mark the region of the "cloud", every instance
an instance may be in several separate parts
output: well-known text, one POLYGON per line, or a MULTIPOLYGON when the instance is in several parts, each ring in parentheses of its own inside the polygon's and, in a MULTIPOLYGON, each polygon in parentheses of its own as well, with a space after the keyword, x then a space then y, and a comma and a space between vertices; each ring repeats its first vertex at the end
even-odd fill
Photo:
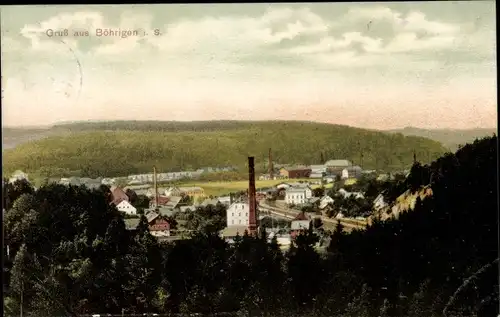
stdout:
POLYGON ((403 31, 407 32, 416 31, 423 31, 432 34, 452 34, 456 33, 461 29, 456 25, 454 24, 428 20, 423 12, 416 11, 412 11, 405 16, 401 13, 386 7, 357 7, 349 10, 347 14, 346 20, 354 22, 365 21, 367 24, 371 22, 376 23, 379 21, 387 21, 398 31, 403 31))
POLYGON ((342 68, 365 66, 377 66, 384 65, 402 54, 426 54, 429 60, 439 52, 459 50, 473 54, 476 46, 487 49, 484 32, 471 32, 463 25, 431 20, 423 13, 415 10, 405 14, 383 6, 367 7, 350 8, 343 18, 330 20, 306 7, 298 8, 269 7, 263 14, 254 16, 236 15, 207 16, 199 18, 185 18, 156 27, 162 35, 154 36, 152 15, 146 12, 124 11, 115 22, 108 19, 99 11, 88 11, 60 14, 35 25, 26 25, 20 34, 31 40, 31 50, 50 52, 63 52, 68 48, 61 45, 61 38, 47 38, 46 30, 87 30, 92 33, 97 29, 126 30, 139 30, 141 35, 124 38, 116 37, 94 38, 92 43, 85 46, 80 39, 70 36, 63 39, 65 45, 77 50, 113 61, 116 57, 123 61, 138 60, 142 56, 151 55, 164 60, 166 64, 179 63, 205 65, 243 65, 253 66, 259 64, 273 65, 277 67, 297 67, 302 62, 313 66, 323 62, 326 67, 337 65, 342 68), (381 28, 384 23, 389 25, 382 34, 371 30, 381 28), (332 62, 336 60, 351 61, 346 64, 332 62))

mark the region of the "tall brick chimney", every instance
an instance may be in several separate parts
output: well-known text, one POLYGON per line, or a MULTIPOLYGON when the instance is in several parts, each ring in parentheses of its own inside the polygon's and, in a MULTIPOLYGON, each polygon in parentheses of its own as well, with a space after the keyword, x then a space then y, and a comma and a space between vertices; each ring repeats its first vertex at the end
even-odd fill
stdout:
POLYGON ((254 157, 248 157, 249 175, 248 204, 249 202, 249 235, 253 235, 257 234, 256 205, 256 195, 255 180, 254 157))
POLYGON ((268 162, 269 173, 268 171, 271 181, 273 178, 273 168, 272 157, 271 148, 269 148, 269 164, 268 162))

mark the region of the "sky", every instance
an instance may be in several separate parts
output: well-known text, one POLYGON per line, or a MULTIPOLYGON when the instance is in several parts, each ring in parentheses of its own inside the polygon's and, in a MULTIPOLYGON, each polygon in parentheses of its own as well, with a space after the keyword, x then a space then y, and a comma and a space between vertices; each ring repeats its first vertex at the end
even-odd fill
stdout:
POLYGON ((1 6, 2 126, 38 126, 70 121, 91 120, 306 120, 375 129, 390 129, 406 127, 462 129, 497 126, 495 1, 448 1, 442 2, 243 4, 202 4, 15 6, 1 6), (98 34, 99 30, 122 31, 134 35, 126 37, 98 34))

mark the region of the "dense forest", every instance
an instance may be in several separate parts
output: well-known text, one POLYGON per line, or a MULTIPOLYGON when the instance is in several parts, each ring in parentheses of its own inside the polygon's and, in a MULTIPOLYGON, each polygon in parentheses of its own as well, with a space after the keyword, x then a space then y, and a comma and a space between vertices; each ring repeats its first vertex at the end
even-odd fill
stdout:
POLYGON ((160 244, 150 235, 144 216, 136 233, 126 231, 122 214, 107 203, 108 188, 104 186, 91 192, 84 187, 69 187, 51 184, 35 190, 24 182, 3 185, 8 199, 5 220, 5 241, 10 247, 10 261, 3 264, 9 269, 5 274, 6 288, 5 308, 7 316, 18 316, 21 306, 25 316, 74 316, 93 313, 119 313, 173 312, 210 314, 233 311, 234 316, 265 315, 269 316, 400 317, 445 317, 496 316, 499 312, 497 233, 498 228, 497 141, 496 135, 467 145, 453 154, 447 154, 427 165, 414 164, 402 190, 431 186, 434 195, 417 203, 415 210, 385 222, 376 221, 364 231, 345 233, 339 225, 333 233, 326 254, 318 254, 313 247, 318 238, 312 231, 299 235, 292 248, 286 253, 281 253, 275 239, 269 243, 262 237, 241 236, 234 245, 229 245, 217 235, 223 213, 220 207, 207 206, 196 218, 190 218, 196 231, 190 239, 168 244, 160 244), (216 223, 209 221, 213 214, 216 223))
POLYGON ((4 171, 8 173, 18 169, 44 177, 81 176, 124 176, 130 174, 149 172, 154 164, 162 172, 195 169, 208 166, 244 166, 248 156, 255 156, 258 166, 262 171, 268 155, 268 149, 272 148, 274 161, 279 163, 302 164, 320 164, 322 159, 347 159, 366 169, 391 170, 408 168, 412 165, 414 151, 419 161, 428 162, 444 154, 446 150, 440 143, 420 137, 405 137, 400 134, 389 134, 344 126, 296 121, 274 121, 250 122, 226 121, 188 122, 120 122, 84 123, 53 127, 57 130, 66 131, 63 135, 53 136, 22 144, 13 149, 5 150, 3 154, 4 164, 4 171))

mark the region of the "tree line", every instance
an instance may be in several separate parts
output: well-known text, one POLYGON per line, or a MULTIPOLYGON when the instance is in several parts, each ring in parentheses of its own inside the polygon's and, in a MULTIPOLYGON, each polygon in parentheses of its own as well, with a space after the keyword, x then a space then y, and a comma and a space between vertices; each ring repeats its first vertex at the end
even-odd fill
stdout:
POLYGON ((223 224, 225 210, 221 205, 206 207, 190 220, 196 232, 189 239, 162 245, 147 231, 147 220, 143 217, 136 232, 126 230, 122 215, 108 203, 109 190, 105 187, 91 191, 83 187, 48 185, 35 190, 26 184, 3 185, 8 201, 5 219, 5 240, 9 247, 11 262, 4 263, 8 270, 5 274, 8 292, 5 300, 7 316, 18 315, 21 306, 25 316, 76 316, 80 314, 103 313, 120 314, 125 307, 127 313, 172 312, 213 314, 219 312, 230 312, 247 315, 290 316, 447 316, 495 316, 498 312, 497 251, 491 247, 497 243, 497 138, 491 137, 466 145, 454 154, 448 154, 427 165, 415 164, 407 181, 415 190, 425 185, 431 185, 433 195, 423 201, 418 200, 414 211, 384 222, 378 221, 363 231, 344 232, 339 224, 333 233, 326 254, 317 253, 314 246, 319 239, 312 230, 300 235, 288 252, 282 252, 275 239, 269 243, 262 233, 259 237, 241 236, 231 246, 216 234, 223 224))
POLYGON ((248 156, 255 156, 258 169, 264 171, 268 160, 268 151, 271 147, 274 162, 290 164, 319 164, 330 159, 347 159, 366 169, 391 170, 411 167, 414 151, 421 161, 429 162, 447 151, 440 143, 420 137, 405 137, 400 134, 391 134, 348 127, 324 124, 287 121, 273 122, 241 123, 241 127, 234 127, 230 129, 180 130, 176 132, 154 129, 150 130, 142 129, 133 130, 133 126, 126 129, 103 129, 98 125, 95 130, 83 128, 67 134, 51 136, 44 139, 22 144, 13 149, 6 150, 4 154, 4 171, 9 172, 19 169, 45 177, 55 177, 78 176, 93 177, 102 176, 111 177, 150 172, 154 164, 159 171, 167 172, 182 170, 192 170, 208 166, 236 166, 244 171, 248 156))

